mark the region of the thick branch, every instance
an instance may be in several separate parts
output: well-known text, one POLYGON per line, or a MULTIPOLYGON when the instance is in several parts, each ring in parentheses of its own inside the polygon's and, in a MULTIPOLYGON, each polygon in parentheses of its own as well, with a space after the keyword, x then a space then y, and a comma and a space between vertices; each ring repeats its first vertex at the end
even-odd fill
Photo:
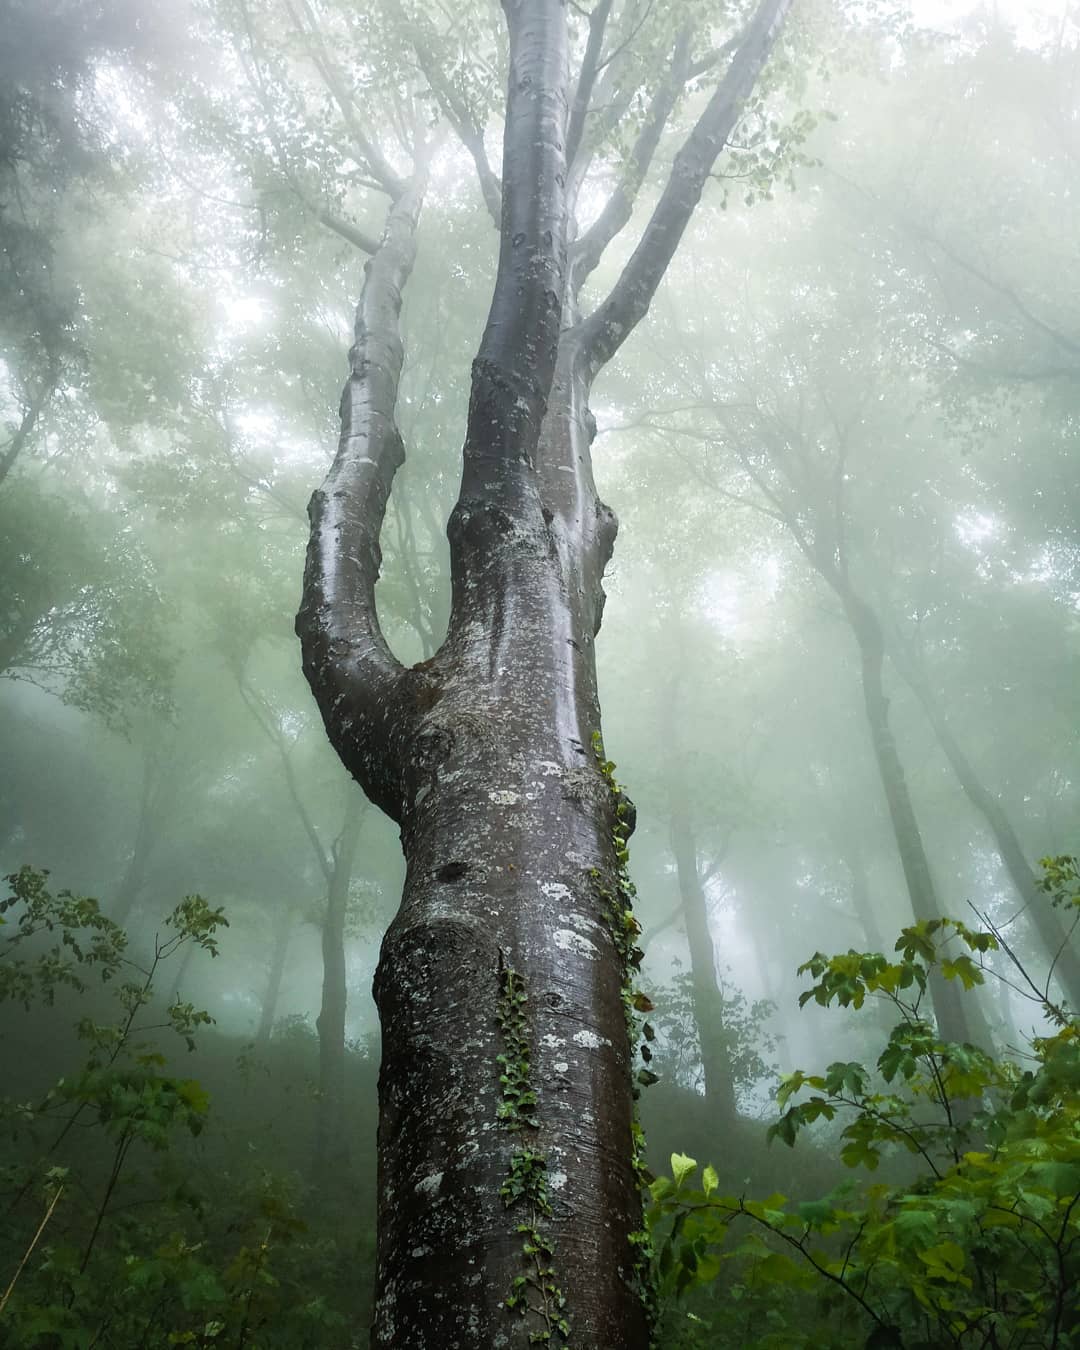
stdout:
POLYGON ((415 260, 415 232, 427 178, 423 165, 389 212, 382 243, 368 263, 356 317, 355 343, 350 354, 351 372, 341 402, 342 431, 336 458, 322 487, 314 493, 308 510, 311 524, 302 602, 295 626, 302 645, 304 670, 319 705, 333 746, 372 799, 394 819, 401 812, 391 744, 394 734, 406 731, 393 698, 402 670, 385 641, 376 613, 375 588, 381 565, 379 538, 394 475, 405 457, 394 415, 403 358, 399 327, 402 292, 415 260))
POLYGON ((482 465, 533 462, 554 374, 561 320, 566 256, 565 136, 567 113, 568 53, 565 5, 558 0, 504 0, 510 39, 510 72, 504 145, 501 241, 497 277, 486 327, 475 362, 464 458, 463 499, 487 477, 482 465))
POLYGON ((751 93, 774 45, 793 0, 762 0, 744 39, 711 99, 676 157, 668 182, 638 245, 608 298, 581 325, 580 336, 588 367, 593 374, 608 362, 645 314, 675 252, 698 201, 713 164, 738 121, 746 98, 751 93))
POLYGON ((361 251, 373 256, 379 247, 378 241, 372 236, 328 210, 323 209, 318 211, 319 222, 361 251))

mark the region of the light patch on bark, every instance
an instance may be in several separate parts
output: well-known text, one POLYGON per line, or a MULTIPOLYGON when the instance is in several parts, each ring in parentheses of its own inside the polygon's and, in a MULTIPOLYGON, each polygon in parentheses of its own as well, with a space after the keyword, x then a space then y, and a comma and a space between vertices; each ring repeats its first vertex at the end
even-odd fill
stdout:
POLYGON ((574 952, 591 960, 596 960, 600 959, 600 953, 593 943, 576 931, 569 929, 557 929, 553 934, 553 941, 560 950, 574 952))
POLYGON ((575 1032, 572 1039, 579 1046, 590 1049, 598 1049, 603 1045, 611 1045, 609 1038, 602 1038, 592 1031, 583 1029, 575 1032))
POLYGON ((496 789, 488 792, 488 798, 493 804, 500 805, 513 805, 518 804, 521 800, 521 794, 511 789, 496 789))
POLYGON ((441 1187, 444 1173, 440 1171, 428 1175, 417 1182, 414 1188, 416 1193, 428 1194, 433 1195, 438 1193, 441 1187))

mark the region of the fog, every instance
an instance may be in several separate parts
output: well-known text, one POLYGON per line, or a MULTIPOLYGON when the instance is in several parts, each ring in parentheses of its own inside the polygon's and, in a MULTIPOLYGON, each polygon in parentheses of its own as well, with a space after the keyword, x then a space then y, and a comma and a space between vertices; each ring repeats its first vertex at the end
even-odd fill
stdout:
MULTIPOLYGON (((397 423, 406 452, 381 521, 377 624, 402 667, 436 670, 467 587, 452 591, 448 529, 471 439, 470 379, 495 283, 500 241, 485 194, 499 197, 508 45, 499 6, 251 0, 0 0, 0 875, 0 1091, 3 1128, 0 1341, 10 1346, 361 1346, 373 1313, 380 1023, 371 992, 384 932, 399 910, 412 816, 393 820, 323 723, 294 632, 309 536, 307 505, 334 457, 357 300, 375 268, 388 203, 426 140, 426 194, 403 298, 397 423)), ((673 1151, 716 1165, 721 1193, 812 1199, 844 1183, 842 1111, 800 1118, 798 1148, 767 1142, 780 1074, 877 1061, 896 1016, 896 986, 824 991, 822 970, 798 971, 816 952, 904 959, 902 930, 946 918, 994 940, 973 946, 954 925, 913 1015, 928 1035, 976 1046, 989 1067, 948 1121, 952 1166, 1019 1136, 1000 1113, 1051 1037, 1072 1035, 1080 983, 1076 894, 1080 607, 1078 309, 1080 16, 1069 3, 808 3, 794 5, 772 58, 745 99, 655 295, 590 388, 592 485, 620 522, 594 647, 604 738, 592 741, 617 803, 633 801, 633 1008, 647 1019, 637 1107, 649 1141, 647 1181, 674 1170, 673 1151)), ((598 84, 621 118, 591 114, 571 236, 591 238, 620 193, 628 213, 562 318, 566 330, 613 291, 719 78, 711 64, 758 5, 627 4, 614 4, 598 84), (649 163, 635 160, 669 54, 685 30, 693 59, 649 163)), ((657 1346, 1071 1345, 1079 1315, 1071 1266, 1052 1329, 977 1340, 975 1312, 918 1328, 865 1278, 850 1330, 794 1280, 774 1307, 750 1275, 696 1275, 711 1235, 677 1291, 661 1261, 657 1346)), ((919 1160, 896 1129, 882 1145, 880 1181, 918 1193, 919 1160)), ((1075 1077, 1058 1124, 1075 1195, 1075 1077)), ((548 692, 521 679, 507 725, 524 725, 548 692)), ((951 1241, 964 1258, 978 1243, 953 1215, 918 1250, 951 1241)), ((588 61, 589 14, 570 4, 570 63, 588 61)), ((563 1345, 557 1318, 529 1303, 520 1327, 563 1345)), ((499 723, 486 756, 493 772, 519 773, 499 723)), ((344 564, 362 569, 368 538, 356 527, 344 564)), ((411 1343, 376 1314, 376 1345, 411 1343)), ((1021 1305, 985 1292, 1003 1326, 1021 1305)), ((869 1114, 901 1110, 883 1086, 869 1114)), ((511 602, 490 623, 526 623, 511 602)))

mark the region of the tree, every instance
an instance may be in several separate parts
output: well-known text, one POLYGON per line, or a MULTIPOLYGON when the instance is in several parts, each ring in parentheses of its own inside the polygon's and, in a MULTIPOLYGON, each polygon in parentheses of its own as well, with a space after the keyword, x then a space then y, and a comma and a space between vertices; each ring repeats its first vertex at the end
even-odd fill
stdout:
POLYGON ((603 756, 593 648, 617 523, 592 482, 590 394, 595 379, 645 313, 783 25, 791 0, 763 0, 739 38, 713 52, 689 26, 647 30, 659 42, 660 80, 626 55, 649 9, 600 0, 587 20, 576 83, 571 82, 569 14, 560 0, 504 0, 509 62, 501 184, 488 164, 466 60, 460 80, 431 63, 422 25, 415 49, 434 96, 476 163, 485 201, 500 227, 499 267, 487 324, 474 365, 460 492, 449 523, 452 593, 448 637, 433 657, 407 670, 390 653, 376 611, 380 527, 404 446, 394 418, 402 361, 398 314, 411 267, 432 149, 414 120, 411 172, 403 177, 357 121, 358 105, 305 6, 309 51, 351 130, 352 152, 390 201, 381 241, 358 240, 368 251, 337 457, 310 507, 311 535, 298 628, 306 672, 335 749, 372 800, 400 825, 408 872, 401 907, 385 938, 374 987, 383 1027, 379 1148, 379 1270, 373 1342, 386 1345, 521 1344, 570 1336, 580 1345, 640 1347, 648 1340, 627 1020, 631 918, 622 862, 633 815, 603 756), (581 288, 629 217, 666 126, 688 84, 731 57, 678 153, 638 244, 606 299, 585 314, 581 288), (588 168, 600 158, 606 119, 625 115, 636 97, 648 107, 622 179, 588 230, 570 225, 588 168))

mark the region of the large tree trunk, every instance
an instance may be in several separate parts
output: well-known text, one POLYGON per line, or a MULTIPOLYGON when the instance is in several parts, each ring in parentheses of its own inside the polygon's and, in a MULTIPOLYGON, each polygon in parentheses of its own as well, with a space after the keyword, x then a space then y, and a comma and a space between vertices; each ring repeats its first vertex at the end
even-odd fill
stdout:
POLYGON ((1039 890, 1036 879, 1011 821, 1000 801, 986 786, 954 734, 948 720, 925 675, 910 652, 898 640, 891 650, 894 665, 916 695, 933 729, 939 745, 955 774, 967 799, 982 816, 991 833, 1002 861, 1030 920, 1047 961, 1073 1009, 1080 1010, 1080 950, 1071 940, 1046 894, 1039 890))
POLYGON ((616 518, 598 499, 591 472, 590 383, 647 310, 711 170, 775 39, 790 0, 764 0, 731 65, 682 149, 634 254, 607 300, 579 322, 575 302, 593 255, 570 278, 567 255, 568 38, 563 0, 504 0, 511 56, 502 173, 499 269, 488 323, 475 361, 460 494, 449 524, 452 594, 448 637, 434 657, 403 670, 386 645, 374 603, 380 527, 403 448, 394 415, 403 355, 397 317, 414 256, 424 166, 393 197, 382 241, 366 267, 337 457, 310 508, 312 527, 299 620, 305 670, 336 751, 370 797, 399 824, 407 868, 402 905, 384 940, 374 988, 383 1030, 379 1134, 378 1267, 373 1343, 416 1350, 571 1342, 583 1350, 645 1350, 649 1335, 628 1016, 634 928, 622 862, 633 810, 615 789, 601 747, 593 644, 603 609, 602 575, 614 543, 616 518))
MULTIPOLYGON (((881 626, 873 609, 848 586, 841 586, 839 593, 860 653, 861 675, 867 723, 912 908, 917 919, 926 922, 943 916, 906 778, 891 729, 883 678, 884 642, 881 626)), ((947 1041, 976 1043, 991 1051, 992 1041, 973 992, 963 995, 957 980, 946 980, 935 974, 931 980, 932 1000, 940 1034, 947 1041)))
POLYGON ((321 935, 323 978, 320 1010, 316 1023, 319 1041, 319 1091, 316 1136, 316 1169, 324 1180, 338 1175, 349 1154, 345 1122, 345 1027, 347 1008, 347 994, 344 934, 350 885, 359 837, 363 806, 354 786, 350 784, 344 824, 332 850, 332 868, 321 935))
POLYGON ((722 1019, 722 997, 716 972, 716 956, 708 919, 707 901, 699 867, 697 846, 684 804, 677 802, 672 821, 672 847, 675 859, 691 963, 691 982, 694 1016, 698 1031, 706 1098, 712 1117, 721 1122, 735 1120, 737 1113, 731 1059, 722 1019))

